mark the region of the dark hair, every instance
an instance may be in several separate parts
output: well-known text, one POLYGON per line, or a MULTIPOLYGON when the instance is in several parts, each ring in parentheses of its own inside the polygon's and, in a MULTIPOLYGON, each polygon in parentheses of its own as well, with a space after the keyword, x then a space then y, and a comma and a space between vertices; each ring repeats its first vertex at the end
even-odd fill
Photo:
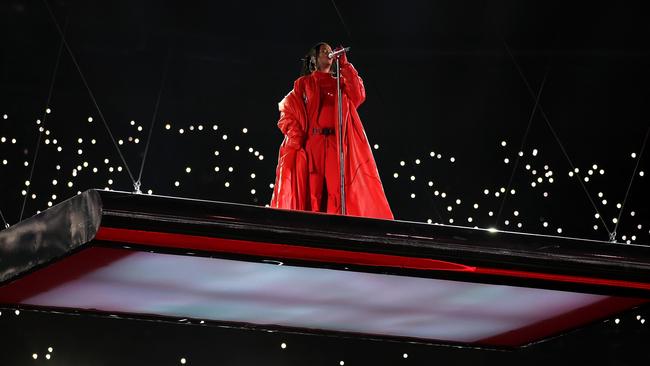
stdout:
POLYGON ((317 70, 318 66, 317 65, 317 61, 321 45, 327 45, 327 42, 319 42, 310 48, 307 54, 301 59, 303 64, 302 65, 300 76, 308 75, 317 70))

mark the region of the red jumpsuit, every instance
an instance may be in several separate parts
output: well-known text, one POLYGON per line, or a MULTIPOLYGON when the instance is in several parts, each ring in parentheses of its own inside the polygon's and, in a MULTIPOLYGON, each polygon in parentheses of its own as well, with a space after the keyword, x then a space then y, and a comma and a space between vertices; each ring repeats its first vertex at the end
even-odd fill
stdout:
POLYGON ((371 150, 359 116, 356 109, 365 99, 365 89, 356 69, 342 57, 341 70, 343 129, 339 132, 336 80, 326 73, 316 72, 301 77, 295 81, 293 90, 279 103, 280 117, 277 125, 285 136, 279 150, 275 184, 270 206, 274 208, 340 213, 339 134, 342 134, 342 147, 344 159, 344 180, 346 215, 393 219, 393 215, 385 195, 371 150), (333 129, 334 134, 323 134, 323 129, 333 129))
POLYGON ((340 171, 339 171, 337 142, 335 134, 326 134, 330 130, 335 130, 337 120, 336 111, 337 96, 336 79, 329 73, 317 71, 313 73, 320 93, 320 107, 317 119, 308 126, 305 147, 309 168, 309 181, 311 205, 310 210, 315 211, 333 213, 340 213, 340 171))

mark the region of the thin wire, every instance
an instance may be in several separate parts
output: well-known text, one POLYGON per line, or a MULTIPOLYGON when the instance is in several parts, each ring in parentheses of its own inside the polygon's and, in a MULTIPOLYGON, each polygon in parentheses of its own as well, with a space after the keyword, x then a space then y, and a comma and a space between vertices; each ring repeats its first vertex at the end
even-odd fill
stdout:
MULTIPOLYGON (((33 158, 28 179, 31 184, 34 172, 42 138, 43 131, 45 130, 47 115, 47 108, 49 108, 59 66, 63 48, 63 37, 58 50, 54 69, 50 85, 46 102, 46 107, 43 112, 42 121, 42 125, 37 129, 39 131, 33 158)), ((26 202, 30 189, 30 185, 27 185, 20 212, 19 222, 22 221, 26 204, 26 202)), ((67 28, 68 18, 66 18, 65 28, 67 28)))
POLYGON ((64 36, 64 35, 49 5, 46 0, 43 1, 55 25, 70 56, 85 86, 94 105, 97 110, 101 120, 113 143, 132 181, 135 186, 135 179, 113 135, 95 98, 72 51, 64 36))
POLYGON ((650 127, 648 127, 642 145, 634 170, 630 179, 621 208, 618 215, 612 235, 613 236, 609 239, 614 242, 616 238, 617 228, 620 222, 621 218, 625 205, 627 199, 632 185, 636 175, 642 156, 644 152, 650 131, 650 127))
POLYGON ((164 87, 168 71, 169 62, 171 55, 171 47, 170 45, 164 67, 163 74, 159 90, 149 131, 143 157, 141 164, 139 173, 137 181, 134 183, 136 192, 140 193, 141 180, 143 171, 149 148, 153 130, 159 107, 160 102, 164 87))
MULTIPOLYGON (((539 109, 542 116, 568 162, 571 169, 575 171, 575 168, 570 158, 553 127, 552 126, 541 105, 539 105, 539 109)), ((608 234, 610 238, 612 233, 608 228, 606 223, 604 220, 591 196, 585 186, 580 175, 576 172, 577 179, 584 191, 591 204, 598 214, 599 218, 608 234)), ((531 96, 535 97, 535 94, 527 80, 504 38, 503 43, 508 53, 511 57, 515 65, 531 96)))
MULTIPOLYGON (((530 115, 527 127, 523 136, 519 151, 523 151, 526 143, 527 137, 531 127, 534 117, 536 113, 544 86, 547 79, 548 73, 548 69, 547 69, 543 79, 536 97, 534 106, 530 115)), ((502 201, 496 217, 495 226, 498 226, 499 219, 502 212, 512 184, 521 156, 520 157, 518 153, 508 182, 507 188, 502 201)))
POLYGON ((4 214, 3 216, 1 209, 0 212, 0 218, 2 218, 4 225, 0 231, 3 229, 8 228, 9 228, 9 225, 5 219, 4 214))
POLYGON ((331 0, 331 2, 342 24, 344 28, 348 35, 350 41, 352 41, 352 37, 351 33, 344 20, 334 0, 331 0))

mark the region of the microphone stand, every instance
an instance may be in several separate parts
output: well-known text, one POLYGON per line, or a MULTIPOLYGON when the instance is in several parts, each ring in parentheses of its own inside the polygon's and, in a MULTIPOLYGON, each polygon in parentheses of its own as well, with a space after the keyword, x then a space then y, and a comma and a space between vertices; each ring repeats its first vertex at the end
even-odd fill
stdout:
POLYGON ((342 94, 340 82, 341 74, 340 65, 339 60, 340 56, 336 54, 336 73, 337 87, 338 109, 338 140, 340 168, 340 182, 341 204, 341 211, 342 215, 346 215, 345 195, 344 178, 344 166, 343 135, 342 103, 342 94))

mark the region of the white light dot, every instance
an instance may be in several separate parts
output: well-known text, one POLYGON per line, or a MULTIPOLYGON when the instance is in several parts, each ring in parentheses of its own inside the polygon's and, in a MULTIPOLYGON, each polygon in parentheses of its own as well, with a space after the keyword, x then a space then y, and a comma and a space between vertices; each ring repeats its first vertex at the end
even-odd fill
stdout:
POLYGON ((639 176, 643 177, 644 175, 644 171, 640 171, 639 174, 639 176))
POLYGON ((467 221, 470 222, 474 221, 473 220, 473 218, 472 217, 468 217, 467 221))
POLYGON ((404 161, 400 161, 400 165, 403 166, 405 166, 405 162, 404 161))
POLYGON ((455 162, 455 157, 451 157, 450 159, 450 163, 451 161, 452 163, 455 162))
POLYGON ((480 206, 476 203, 473 205, 474 209, 478 209, 479 207, 480 206))
POLYGON ((557 232, 558 234, 562 233, 562 228, 557 228, 557 232))
POLYGON ((429 187, 432 187, 433 186, 433 182, 431 181, 429 181, 428 184, 429 187))
POLYGON ((287 347, 286 343, 281 343, 281 347, 282 349, 286 349, 287 347))
POLYGON ((247 133, 248 131, 248 129, 247 128, 243 128, 242 131, 243 133, 247 133))
POLYGON ((182 129, 179 129, 179 134, 183 134, 184 133, 184 129, 180 128, 182 129))
POLYGON ((518 216, 519 214, 519 212, 518 211, 514 211, 513 215, 514 213, 514 216, 518 216))
POLYGON ((251 189, 250 193, 251 191, 251 195, 252 193, 253 195, 257 192, 256 191, 255 189, 251 189))
POLYGON ((411 193, 410 197, 413 198, 417 197, 416 196, 415 193, 411 193))
POLYGON ((272 190, 274 187, 274 183, 270 183, 269 186, 272 190))
POLYGON ((493 216, 494 215, 493 211, 489 211, 488 214, 489 216, 493 216))
POLYGON ((394 178, 398 178, 398 176, 399 176, 397 172, 396 171, 393 175, 394 178))
POLYGON ((340 361, 339 364, 341 366, 342 366, 346 363, 344 361, 340 361))
POLYGON ((403 356, 403 358, 406 358, 404 359, 408 358, 408 354, 406 353, 404 353, 403 356))
POLYGON ((631 211, 630 214, 631 216, 635 216, 635 211, 631 211))
POLYGON ((504 161, 505 164, 507 164, 511 161, 507 158, 505 158, 504 161))
POLYGON ((118 144, 120 145, 124 145, 122 144, 124 143, 122 139, 120 139, 119 141, 118 139, 118 144))
POLYGON ((174 184, 176 187, 179 187, 180 183, 179 181, 175 181, 174 184))
POLYGON ((229 187, 230 185, 230 183, 228 182, 226 182, 224 183, 225 187, 229 187))
POLYGON ((617 223, 618 222, 617 218, 613 218, 612 221, 613 223, 617 223))
POLYGON ((548 222, 543 222, 543 226, 546 227, 548 227, 548 222))
POLYGON ((143 127, 142 129, 142 126, 138 126, 137 129, 138 131, 142 131, 143 127))
POLYGON ((227 140, 228 137, 225 133, 222 137, 223 140, 227 140))
POLYGON ((441 195, 442 198, 445 198, 446 197, 446 193, 444 192, 442 192, 441 195))
POLYGON ((459 199, 457 199, 456 202, 457 205, 460 205, 461 204, 461 200, 459 199))
POLYGON ((34 353, 33 355, 32 353, 32 358, 36 360, 37 358, 38 360, 38 354, 34 353))
POLYGON ((501 144, 502 147, 505 147, 507 145, 506 141, 502 141, 501 144))
POLYGON ((46 108, 46 113, 49 114, 51 113, 51 109, 50 108, 46 108))
POLYGON ((620 319, 618 318, 617 318, 614 320, 615 324, 619 324, 620 323, 620 319))
POLYGON ((412 181, 416 180, 415 179, 415 176, 411 176, 410 179, 412 181))
POLYGON ((511 189, 510 193, 512 194, 510 195, 515 195, 516 192, 515 189, 511 189))
POLYGON ((228 170, 229 172, 233 172, 234 168, 233 170, 233 167, 229 167, 228 170))
POLYGON ((240 148, 237 144, 235 147, 236 152, 237 151, 241 150, 240 149, 240 148))
POLYGON ((375 150, 379 149, 379 145, 378 144, 374 144, 374 146, 373 146, 375 150))
POLYGON ((52 185, 57 185, 57 183, 58 183, 56 179, 54 180, 52 180, 52 185))
POLYGON ((538 152, 538 151, 537 149, 533 149, 532 154, 533 156, 537 156, 538 152))
POLYGON ((605 171, 604 169, 600 169, 599 172, 601 175, 604 175, 605 171))
POLYGON ((485 195, 488 195, 489 194, 489 190, 487 189, 485 189, 484 192, 485 195))
POLYGON ((607 200, 602 200, 602 204, 605 205, 607 204, 607 200))
POLYGON ((187 172, 185 173, 190 173, 191 171, 191 167, 186 167, 185 171, 187 172))
POLYGON ((439 191, 437 189, 434 193, 435 196, 438 196, 439 195, 439 191))
POLYGON ((263 160, 264 158, 264 156, 263 155, 259 155, 259 160, 263 160))
POLYGON ((593 228, 595 230, 599 229, 598 228, 598 225, 594 225, 593 228))
POLYGON ((187 360, 185 358, 181 358, 180 361, 181 364, 186 364, 187 360))
POLYGON ((634 153, 631 153, 631 157, 634 158, 636 158, 636 153, 632 152, 634 153))
POLYGON ((568 175, 571 177, 573 177, 574 173, 571 171, 569 171, 568 175))

